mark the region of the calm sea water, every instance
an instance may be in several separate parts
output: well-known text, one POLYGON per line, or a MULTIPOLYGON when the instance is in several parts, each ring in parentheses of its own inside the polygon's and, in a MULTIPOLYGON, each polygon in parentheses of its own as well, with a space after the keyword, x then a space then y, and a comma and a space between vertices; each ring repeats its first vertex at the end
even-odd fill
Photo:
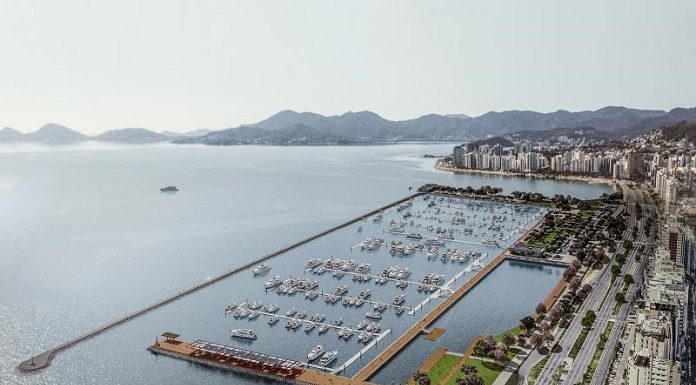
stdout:
MULTIPOLYGON (((17 373, 15 367, 20 361, 94 327, 218 273, 407 194, 409 187, 431 182, 459 186, 496 185, 507 191, 524 190, 547 194, 563 193, 589 199, 611 190, 606 186, 565 182, 450 174, 433 169, 434 160, 419 157, 423 154, 446 154, 451 144, 412 144, 360 147, 280 147, 116 146, 89 143, 57 148, 31 147, 0 147, 0 342, 0 383, 36 384, 149 383, 202 384, 263 382, 148 354, 144 349, 162 330, 198 331, 183 337, 219 340, 219 329, 231 327, 224 319, 211 320, 206 309, 217 308, 244 293, 242 280, 231 278, 57 355, 50 369, 30 374, 17 373), (182 190, 174 195, 159 194, 159 186, 175 183, 182 190)), ((448 330, 463 330, 452 340, 463 345, 475 334, 499 332, 525 314, 546 294, 557 278, 557 271, 520 264, 505 263, 490 278, 524 276, 525 280, 500 279, 484 281, 440 322, 467 320, 465 324, 448 324, 448 330)), ((419 341, 376 378, 380 380, 399 379, 388 371, 405 370, 435 345, 418 348, 419 341)))

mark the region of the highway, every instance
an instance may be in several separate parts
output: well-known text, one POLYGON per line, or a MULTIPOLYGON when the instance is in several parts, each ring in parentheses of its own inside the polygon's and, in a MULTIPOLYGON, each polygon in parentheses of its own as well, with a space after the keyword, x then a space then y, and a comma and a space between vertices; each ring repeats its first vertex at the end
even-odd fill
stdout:
MULTIPOLYGON (((594 280, 594 288, 582 304, 565 332, 561 331, 562 336, 558 342, 561 349, 556 353, 551 354, 537 381, 538 385, 552 385, 562 363, 568 358, 568 354, 583 329, 581 321, 587 310, 593 310, 597 315, 597 320, 595 325, 588 335, 576 358, 565 377, 564 384, 574 384, 581 381, 592 359, 605 325, 604 321, 608 319, 614 319, 613 314, 615 302, 615 294, 623 288, 623 280, 618 277, 612 285, 610 269, 607 265, 594 280)), ((604 350, 610 352, 602 355, 602 365, 598 365, 597 374, 603 378, 609 370, 614 347, 619 336, 621 328, 619 322, 613 330, 604 350)), ((635 191, 626 189, 627 195, 628 211, 630 215, 629 224, 623 239, 629 238, 633 226, 636 224, 636 213, 633 203, 637 201, 635 191)), ((630 251, 621 272, 633 274, 638 278, 641 274, 642 264, 636 264, 635 260, 636 248, 630 251)), ((535 349, 520 367, 520 376, 521 380, 527 377, 530 368, 542 357, 535 349)), ((628 316, 629 305, 625 303, 616 319, 622 321, 628 316)), ((627 294, 627 299, 632 300, 640 281, 636 280, 636 284, 631 285, 627 294)), ((639 233, 636 244, 646 240, 642 230, 644 218, 639 227, 639 233)), ((619 243, 616 254, 624 253, 623 244, 619 243)))

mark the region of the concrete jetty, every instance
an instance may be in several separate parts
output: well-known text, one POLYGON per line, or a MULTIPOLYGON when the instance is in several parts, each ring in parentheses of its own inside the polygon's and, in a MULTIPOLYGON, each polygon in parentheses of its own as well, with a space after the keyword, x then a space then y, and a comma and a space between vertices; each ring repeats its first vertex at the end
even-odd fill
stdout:
POLYGON ((48 366, 56 354, 83 341, 96 336, 126 322, 176 300, 220 281, 238 272, 251 268, 256 265, 335 231, 351 225, 366 218, 377 214, 394 206, 422 195, 425 192, 417 192, 403 198, 366 213, 299 241, 220 274, 161 300, 155 303, 137 310, 88 332, 67 341, 57 346, 30 358, 18 365, 19 370, 27 372, 44 368, 48 366))
POLYGON ((380 368, 386 364, 425 329, 449 309, 453 305, 497 267, 506 259, 506 255, 502 252, 468 281, 437 305, 421 319, 406 331, 387 348, 352 377, 353 380, 359 382, 365 382, 375 374, 380 368))

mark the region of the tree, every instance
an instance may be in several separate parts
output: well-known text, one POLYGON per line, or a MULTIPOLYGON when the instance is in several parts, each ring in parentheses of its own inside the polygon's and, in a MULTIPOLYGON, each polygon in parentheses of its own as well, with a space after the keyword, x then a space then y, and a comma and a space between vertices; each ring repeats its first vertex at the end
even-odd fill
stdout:
POLYGON ((554 337, 552 333, 550 331, 546 331, 543 335, 542 340, 546 343, 554 341, 554 337))
POLYGON ((527 316, 520 320, 521 324, 520 323, 521 328, 527 331, 533 331, 536 326, 536 322, 534 318, 530 316, 527 316))
POLYGON ((464 364, 460 369, 464 374, 466 376, 477 374, 477 370, 475 366, 471 365, 464 364))
POLYGON ((582 326, 586 327, 587 328, 591 327, 594 322, 596 319, 596 313, 592 310, 588 310, 585 315, 582 319, 581 322, 582 326))
POLYGON ((578 277, 573 277, 570 282, 569 284, 569 288, 570 292, 576 292, 579 287, 580 287, 581 283, 581 279, 578 277))
POLYGON ((543 303, 539 303, 536 307, 536 309, 535 310, 538 315, 542 315, 547 313, 547 309, 545 304, 543 303))
POLYGON ((505 351, 502 349, 498 348, 494 350, 493 355, 496 360, 501 362, 506 360, 507 359, 507 355, 505 351))
POLYGON ((413 375, 414 382, 419 385, 428 385, 432 384, 430 379, 426 373, 420 371, 416 371, 413 375))
POLYGON ((618 276, 621 272, 621 267, 617 264, 613 264, 611 268, 611 272, 614 277, 618 276))
POLYGON ((502 337, 502 341, 508 348, 515 344, 515 337, 510 333, 505 333, 502 337))
POLYGON ((625 284, 629 285, 633 283, 634 283, 634 279, 632 275, 630 274, 625 274, 623 278, 625 284))
POLYGON ((484 381, 483 380, 478 374, 473 374, 475 375, 471 375, 463 377, 462 377, 456 380, 456 384, 459 385, 484 385, 484 381))
POLYGON ((542 341, 543 338, 542 335, 538 334, 539 333, 534 333, 534 334, 530 336, 529 340, 532 345, 535 346, 535 347, 540 345, 542 341))
POLYGON ((581 261, 579 259, 575 259, 572 263, 571 266, 575 268, 577 270, 579 270, 582 265, 581 261))
POLYGON ((624 293, 620 292, 615 294, 615 299, 617 302, 618 303, 624 303, 625 301, 625 297, 624 293))

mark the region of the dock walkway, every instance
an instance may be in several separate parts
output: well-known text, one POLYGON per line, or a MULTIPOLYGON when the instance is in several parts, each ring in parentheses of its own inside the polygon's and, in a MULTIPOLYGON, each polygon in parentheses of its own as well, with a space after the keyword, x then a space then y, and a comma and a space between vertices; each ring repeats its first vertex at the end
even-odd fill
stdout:
POLYGON ((366 381, 370 378, 385 364, 389 361, 434 321, 439 317, 498 266, 506 259, 505 254, 500 254, 489 263, 468 281, 437 305, 419 321, 406 331, 386 349, 351 378, 356 381, 362 382, 366 381))

